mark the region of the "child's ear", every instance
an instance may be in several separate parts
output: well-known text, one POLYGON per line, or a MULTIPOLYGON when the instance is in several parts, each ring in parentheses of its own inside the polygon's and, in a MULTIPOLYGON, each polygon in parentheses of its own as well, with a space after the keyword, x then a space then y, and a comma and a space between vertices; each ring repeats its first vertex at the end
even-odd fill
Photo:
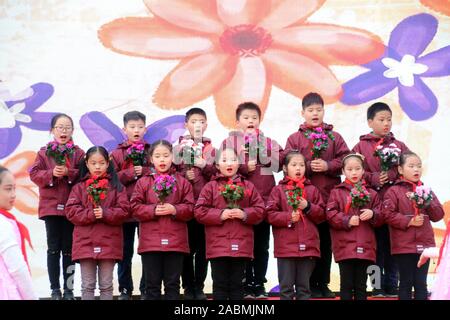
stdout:
POLYGON ((305 113, 303 108, 301 111, 301 116, 304 117, 305 117, 305 113))
POLYGON ((371 127, 372 129, 373 120, 372 119, 368 119, 367 122, 367 123, 370 129, 371 127))
POLYGON ((215 166, 220 172, 219 165, 218 164, 215 164, 215 166))
POLYGON ((187 127, 188 123, 186 122, 184 122, 184 128, 187 129, 187 127))
POLYGON ((400 166, 398 166, 398 173, 401 175, 403 175, 403 168, 400 166))
POLYGON ((285 175, 287 175, 287 168, 285 164, 284 166, 283 164, 282 169, 285 175))

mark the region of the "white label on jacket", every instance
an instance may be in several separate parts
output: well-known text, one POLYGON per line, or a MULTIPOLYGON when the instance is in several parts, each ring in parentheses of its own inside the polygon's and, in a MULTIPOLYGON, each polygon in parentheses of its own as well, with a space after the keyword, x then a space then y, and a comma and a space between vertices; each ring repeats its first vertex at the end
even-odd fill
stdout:
POLYGON ((305 251, 306 249, 306 245, 304 244, 299 244, 299 250, 301 251, 305 251))
POLYGON ((64 204, 58 204, 57 206, 57 210, 62 211, 64 210, 65 206, 64 204))
POLYGON ((94 253, 100 253, 101 251, 101 247, 94 247, 94 251, 93 249, 94 253))
POLYGON ((361 254, 364 253, 364 248, 361 247, 357 247, 357 251, 356 249, 357 253, 361 254))
POLYGON ((422 253, 424 250, 424 249, 423 245, 418 245, 416 246, 417 250, 418 253, 422 253))
POLYGON ((167 239, 161 239, 161 245, 168 245, 169 244, 169 240, 167 239))
POLYGON ((239 245, 237 244, 232 244, 231 246, 231 250, 234 251, 238 251, 239 249, 239 245))

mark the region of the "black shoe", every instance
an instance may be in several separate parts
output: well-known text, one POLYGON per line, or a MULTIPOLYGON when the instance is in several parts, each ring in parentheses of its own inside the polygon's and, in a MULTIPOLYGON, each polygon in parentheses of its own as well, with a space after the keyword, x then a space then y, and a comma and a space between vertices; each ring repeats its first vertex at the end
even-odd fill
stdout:
POLYGON ((195 300, 207 300, 207 296, 206 295, 202 289, 197 289, 195 292, 195 300))
POLYGON ((255 297, 253 287, 249 286, 245 286, 244 289, 244 299, 251 299, 251 300, 255 299, 255 297))
POLYGON ((329 286, 325 286, 321 288, 322 297, 325 298, 336 298, 335 292, 334 294, 332 291, 327 287, 329 286))
POLYGON ((258 299, 266 299, 268 298, 268 294, 266 293, 264 285, 256 285, 253 290, 255 298, 258 299))
POLYGON ((118 300, 131 300, 131 291, 130 291, 127 289, 122 289, 122 290, 118 298, 118 300))
POLYGON ((194 289, 188 288, 187 287, 184 291, 183 295, 183 299, 186 300, 194 300, 196 299, 196 295, 194 289))
POLYGON ((382 298, 386 297, 386 292, 385 294, 384 290, 380 289, 373 289, 372 292, 372 297, 377 298, 382 298))
POLYGON ((311 288, 311 298, 315 299, 324 298, 321 290, 320 289, 315 287, 316 288, 311 288))
POLYGON ((397 298, 398 296, 398 289, 392 288, 386 288, 384 292, 385 297, 390 298, 397 298))
POLYGON ((61 291, 60 289, 53 289, 51 293, 51 300, 62 300, 62 296, 61 291))
POLYGON ((62 297, 63 300, 75 300, 75 298, 72 290, 65 290, 62 297))

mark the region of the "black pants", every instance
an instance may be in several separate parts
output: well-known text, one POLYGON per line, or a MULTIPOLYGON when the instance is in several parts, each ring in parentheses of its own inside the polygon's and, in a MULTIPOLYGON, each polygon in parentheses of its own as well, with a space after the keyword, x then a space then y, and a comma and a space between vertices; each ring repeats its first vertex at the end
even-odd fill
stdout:
POLYGON ((340 276, 340 300, 352 300, 353 298, 356 300, 367 300, 366 282, 367 284, 367 268, 372 262, 368 260, 356 259, 347 259, 339 262, 340 276))
POLYGON ((176 300, 180 299, 180 279, 184 254, 179 252, 147 252, 142 254, 142 260, 143 264, 146 293, 147 300, 161 300, 161 283, 164 282, 164 296, 165 300, 176 300))
POLYGON ((73 290, 73 277, 75 270, 75 265, 72 261, 72 244, 73 224, 63 216, 47 216, 42 219, 45 221, 47 240, 47 266, 51 290, 60 289, 60 267, 61 253, 62 255, 62 263, 64 284, 63 285, 64 290, 73 290))
POLYGON ((205 240, 205 232, 204 225, 200 224, 194 219, 188 222, 188 231, 190 251, 189 255, 185 256, 183 264, 182 283, 184 289, 192 290, 196 289, 199 290, 203 290, 204 286, 204 282, 207 276, 208 262, 206 259, 205 240))
POLYGON ((319 223, 318 228, 320 240, 320 246, 321 258, 316 261, 315 267, 310 279, 310 285, 311 289, 320 289, 326 287, 330 282, 331 263, 332 255, 331 243, 330 228, 328 222, 324 222, 320 224, 319 223))
POLYGON ((412 300, 412 289, 414 286, 414 300, 427 300, 428 296, 427 285, 427 276, 429 265, 429 259, 424 265, 417 269, 417 264, 419 260, 420 256, 419 254, 399 254, 393 256, 396 260, 399 271, 400 276, 399 293, 399 300, 412 300))
POLYGON ((267 282, 266 275, 268 265, 269 253, 270 229, 270 225, 265 220, 259 224, 254 226, 254 259, 249 261, 246 268, 245 283, 246 286, 260 286, 267 282))
POLYGON ((309 286, 310 277, 315 265, 315 258, 307 257, 303 258, 277 258, 279 284, 280 288, 280 300, 293 300, 295 296, 297 300, 306 300, 311 297, 310 284, 309 286), (293 290, 295 285, 295 291, 293 290))
MULTIPOLYGON (((123 260, 118 263, 118 273, 119 291, 125 289, 131 294, 134 288, 133 284, 132 275, 132 260, 134 252, 134 246, 135 236, 136 230, 139 230, 139 222, 128 222, 123 224, 123 260)), ((145 283, 142 272, 139 289, 142 295, 145 291, 144 289, 145 283)))
POLYGON ((377 244, 377 252, 376 263, 380 269, 381 273, 381 288, 375 288, 378 289, 382 289, 389 292, 398 288, 398 269, 395 260, 391 254, 390 249, 390 242, 389 229, 387 225, 384 225, 378 228, 375 228, 375 232, 377 244))
POLYGON ((243 283, 246 265, 247 265, 248 259, 242 258, 223 257, 219 258, 210 259, 211 264, 213 287, 213 300, 242 300, 244 297, 243 283))

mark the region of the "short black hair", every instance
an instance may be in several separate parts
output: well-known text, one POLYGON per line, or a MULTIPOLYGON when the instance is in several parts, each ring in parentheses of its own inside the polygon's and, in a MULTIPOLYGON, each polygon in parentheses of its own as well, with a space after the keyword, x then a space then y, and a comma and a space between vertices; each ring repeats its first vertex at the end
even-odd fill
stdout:
POLYGON ((307 94, 302 98, 302 108, 303 110, 309 106, 311 105, 318 104, 322 106, 324 106, 324 102, 322 97, 317 93, 313 92, 311 92, 307 94))
POLYGON ((388 111, 392 116, 392 111, 389 106, 385 103, 383 102, 377 102, 373 104, 367 109, 367 120, 373 120, 378 112, 384 111, 388 111))
POLYGON ((6 167, 0 166, 0 185, 2 182, 2 177, 4 173, 9 172, 9 171, 6 167))
POLYGON ((246 102, 239 104, 236 110, 236 119, 237 121, 244 110, 253 110, 257 112, 259 118, 261 118, 261 111, 260 107, 256 104, 252 102, 246 102))
POLYGON ((199 115, 204 116, 206 120, 207 118, 206 112, 203 109, 195 107, 188 110, 185 115, 185 122, 187 123, 189 121, 190 117, 196 114, 199 115))
POLYGON ((124 126, 126 126, 129 121, 135 121, 142 120, 144 123, 145 125, 146 121, 146 116, 142 113, 138 111, 131 111, 124 114, 123 119, 124 126))

